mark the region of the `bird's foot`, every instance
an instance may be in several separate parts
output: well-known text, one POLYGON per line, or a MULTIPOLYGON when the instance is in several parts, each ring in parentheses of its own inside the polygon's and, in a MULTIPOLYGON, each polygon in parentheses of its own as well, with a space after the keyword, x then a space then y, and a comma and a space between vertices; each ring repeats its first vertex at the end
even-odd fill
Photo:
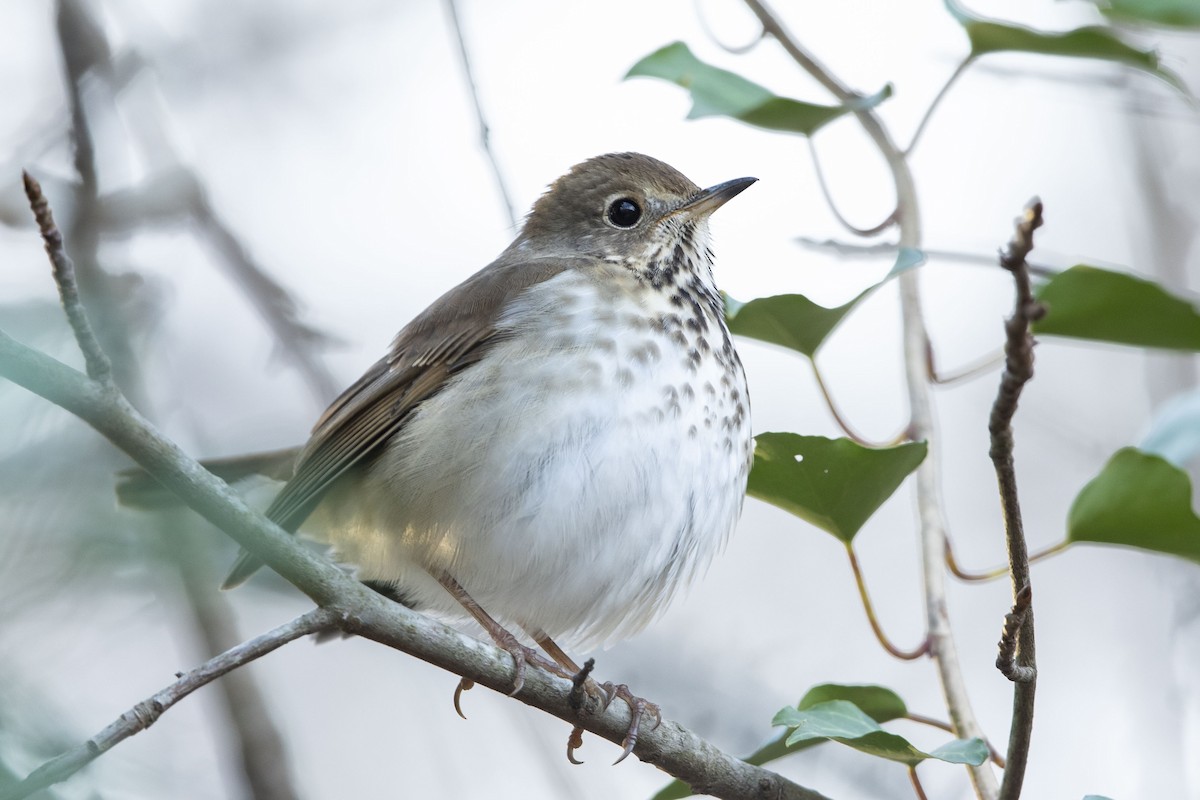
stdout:
POLYGON ((621 699, 629 706, 631 718, 629 726, 622 742, 623 752, 613 764, 619 764, 632 753, 637 742, 641 721, 649 715, 653 717, 654 723, 650 730, 656 730, 661 724, 662 720, 661 711, 657 705, 637 696, 633 695, 626 684, 613 684, 609 682, 601 685, 607 694, 610 702, 614 699, 621 699))
MULTIPOLYGON (((653 731, 662 723, 661 712, 657 705, 636 696, 623 684, 606 683, 598 685, 589 677, 594 665, 594 659, 588 659, 581 670, 572 677, 573 687, 568 699, 571 706, 577 713, 583 712, 586 699, 599 700, 598 710, 602 713, 614 699, 624 700, 630 709, 630 723, 622 743, 622 753, 614 763, 618 764, 631 754, 637 742, 642 721, 648 714, 654 718, 653 731)), ((575 751, 582 746, 583 726, 576 726, 572 730, 568 740, 567 755, 569 761, 574 764, 584 763, 575 758, 575 751)), ((594 703, 589 703, 588 711, 595 707, 594 703)))
MULTIPOLYGON (((514 664, 513 684, 508 696, 514 696, 520 692, 524 685, 527 664, 531 664, 555 675, 570 679, 573 675, 561 666, 543 656, 536 650, 522 644, 510 633, 502 628, 495 631, 489 631, 496 645, 512 656, 514 664)), ((464 677, 460 681, 454 692, 454 707, 459 716, 466 719, 461 707, 461 696, 463 692, 471 689, 474 685, 474 681, 464 677)))

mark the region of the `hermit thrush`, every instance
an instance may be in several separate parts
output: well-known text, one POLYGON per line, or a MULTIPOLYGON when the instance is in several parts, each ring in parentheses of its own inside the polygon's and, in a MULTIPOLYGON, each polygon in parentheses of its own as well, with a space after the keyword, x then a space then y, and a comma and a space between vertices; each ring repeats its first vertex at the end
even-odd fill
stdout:
MULTIPOLYGON (((708 215, 756 180, 744 177, 701 190, 673 167, 642 154, 601 155, 572 168, 537 201, 517 238, 496 260, 433 303, 397 335, 390 352, 327 409, 295 463, 294 474, 268 509, 268 516, 290 531, 304 523, 365 581, 413 608, 461 617, 465 609, 516 659, 515 693, 527 659, 536 658, 504 626, 522 629, 570 673, 579 669, 552 640, 561 636, 580 646, 603 643, 640 631, 720 550, 739 517, 752 455, 747 389, 711 272, 708 215)), ((236 586, 260 565, 244 553, 224 585, 236 586)))

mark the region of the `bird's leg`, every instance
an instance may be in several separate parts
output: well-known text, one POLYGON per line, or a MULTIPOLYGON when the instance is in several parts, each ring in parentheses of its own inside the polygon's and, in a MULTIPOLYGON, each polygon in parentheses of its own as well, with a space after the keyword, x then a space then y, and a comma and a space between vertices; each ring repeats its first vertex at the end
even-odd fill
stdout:
MULTIPOLYGON (((629 707, 631 716, 630 724, 622 743, 622 754, 614 764, 623 761, 633 750, 638 738, 641 720, 647 714, 652 714, 655 720, 654 728, 661 724, 661 713, 658 706, 632 694, 626 685, 607 682, 598 686, 589 677, 595 662, 590 658, 581 669, 544 631, 526 627, 526 631, 536 643, 560 665, 571 672, 574 686, 572 693, 573 698, 585 691, 596 697, 596 688, 604 692, 602 710, 606 709, 613 699, 623 699, 629 707)), ((569 737, 567 751, 568 760, 574 764, 582 764, 575 757, 575 752, 582 744, 582 728, 576 725, 569 737)), ((572 702, 582 705, 582 696, 572 702)))
MULTIPOLYGON (((522 644, 506 629, 486 612, 449 573, 442 572, 436 579, 488 633, 497 645, 512 656, 514 663, 514 681, 509 696, 515 695, 523 688, 526 663, 531 662, 543 669, 563 677, 570 677, 571 673, 565 672, 563 667, 542 657, 537 651, 522 644)), ((460 704, 461 693, 474 685, 470 679, 462 678, 455 692, 454 702, 456 711, 463 717, 460 704)))

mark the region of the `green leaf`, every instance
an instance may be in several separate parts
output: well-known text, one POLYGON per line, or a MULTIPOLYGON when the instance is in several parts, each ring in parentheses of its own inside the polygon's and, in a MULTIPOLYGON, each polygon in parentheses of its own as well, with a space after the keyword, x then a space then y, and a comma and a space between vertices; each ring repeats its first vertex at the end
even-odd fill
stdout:
POLYGON ((831 309, 818 305, 801 294, 777 295, 741 303, 726 296, 726 320, 732 333, 785 347, 799 352, 811 358, 841 321, 874 287, 870 287, 845 304, 831 309))
POLYGON ((1200 520, 1192 510, 1190 481, 1186 473, 1158 456, 1145 453, 1133 448, 1124 448, 1113 456, 1098 476, 1086 485, 1075 499, 1068 514, 1068 541, 1114 544, 1174 555, 1200 563, 1200 520))
POLYGON ((1193 0, 1096 0, 1098 6, 1103 13, 1114 20, 1168 27, 1191 28, 1200 27, 1200 4, 1193 0))
POLYGON ((632 67, 625 77, 654 77, 672 82, 690 91, 693 104, 688 119, 716 116, 727 116, 764 129, 807 135, 811 135, 828 122, 852 111, 873 107, 891 95, 890 85, 874 95, 844 106, 829 106, 812 104, 776 95, 767 89, 736 74, 710 65, 698 59, 683 42, 674 42, 643 58, 632 67))
POLYGON ((833 700, 844 700, 852 703, 877 722, 883 722, 903 717, 908 713, 905 703, 895 692, 885 687, 870 685, 820 684, 810 689, 799 702, 798 708, 802 710, 833 700))
POLYGON ((788 433, 765 433, 757 435, 753 466, 749 479, 748 494, 785 510, 832 534, 848 544, 867 520, 895 491, 907 475, 917 468, 926 455, 927 447, 924 442, 913 442, 885 448, 867 448, 848 439, 832 439, 788 433))
POLYGON ((995 21, 971 13, 953 0, 944 0, 947 9, 966 31, 970 43, 972 59, 993 52, 1016 51, 1055 56, 1098 59, 1127 65, 1154 75, 1183 92, 1187 90, 1178 76, 1161 66, 1157 52, 1153 50, 1140 50, 1122 41, 1109 28, 1088 26, 1061 33, 1045 32, 1022 26, 995 21))
MULTIPOLYGON (((891 690, 876 685, 853 685, 823 684, 814 687, 805 694, 798 706, 801 710, 834 699, 849 700, 877 722, 884 722, 907 715, 907 709, 902 699, 891 690)), ((794 752, 820 744, 825 740, 813 740, 788 747, 785 742, 788 734, 784 731, 775 736, 753 753, 741 759, 752 765, 761 766, 794 752)), ((653 796, 653 800, 677 800, 692 796, 691 788, 683 781, 673 781, 653 796)))
POLYGON ((793 729, 786 741, 789 746, 820 738, 834 740, 869 754, 913 766, 929 758, 955 763, 981 764, 989 757, 986 745, 979 739, 953 741, 931 752, 923 752, 902 737, 883 730, 878 723, 852 703, 844 700, 831 700, 803 710, 786 708, 776 715, 776 720, 793 729))
POLYGON ((1192 304, 1167 292, 1155 283, 1127 274, 1079 264, 1059 274, 1037 289, 1036 296, 1047 308, 1046 317, 1034 324, 1033 331, 1038 333, 1148 347, 1193 351, 1200 350, 1200 315, 1192 304))

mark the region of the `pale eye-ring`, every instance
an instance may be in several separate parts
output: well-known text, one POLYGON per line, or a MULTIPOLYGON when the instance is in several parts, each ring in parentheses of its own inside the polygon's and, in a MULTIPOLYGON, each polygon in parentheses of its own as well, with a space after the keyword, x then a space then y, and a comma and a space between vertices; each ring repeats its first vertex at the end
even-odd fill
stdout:
POLYGON ((606 217, 609 222, 616 227, 626 229, 634 227, 642 217, 642 210, 640 206, 632 197, 620 197, 611 202, 606 212, 606 217))

